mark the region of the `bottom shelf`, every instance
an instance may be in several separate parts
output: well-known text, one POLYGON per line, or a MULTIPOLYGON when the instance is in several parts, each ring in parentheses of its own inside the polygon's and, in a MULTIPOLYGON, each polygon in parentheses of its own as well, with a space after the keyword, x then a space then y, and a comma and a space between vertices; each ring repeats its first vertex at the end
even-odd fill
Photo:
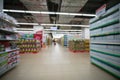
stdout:
POLYGON ((91 63, 95 65, 105 71, 117 78, 120 79, 120 74, 119 76, 120 72, 116 70, 111 67, 104 64, 93 59, 91 59, 91 63))
POLYGON ((0 76, 4 75, 5 73, 12 69, 18 65, 18 63, 16 63, 16 64, 9 68, 7 66, 5 70, 0 72, 0 76))

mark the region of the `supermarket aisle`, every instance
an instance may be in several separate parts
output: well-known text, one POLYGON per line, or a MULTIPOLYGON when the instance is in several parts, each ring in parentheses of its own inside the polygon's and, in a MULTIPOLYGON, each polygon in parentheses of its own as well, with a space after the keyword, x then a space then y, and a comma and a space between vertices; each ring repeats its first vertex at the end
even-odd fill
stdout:
POLYGON ((22 55, 21 58, 21 63, 15 68, 3 76, 0 80, 102 80, 116 80, 116 79, 105 72, 94 66, 95 65, 90 64, 89 59, 89 55, 88 53, 82 54, 84 53, 78 54, 74 54, 68 51, 68 49, 58 45, 57 43, 57 45, 53 46, 55 45, 50 46, 45 49, 41 49, 43 50, 38 54, 30 54, 22 55))

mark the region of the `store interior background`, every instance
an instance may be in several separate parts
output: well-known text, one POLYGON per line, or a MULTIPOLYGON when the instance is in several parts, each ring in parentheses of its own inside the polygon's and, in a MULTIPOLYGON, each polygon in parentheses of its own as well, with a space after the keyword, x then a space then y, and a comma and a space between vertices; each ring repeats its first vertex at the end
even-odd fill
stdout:
MULTIPOLYGON (((14 27, 13 29, 15 33, 8 31, 8 33, 1 28, 0 31, 1 29, 0 35, 1 35, 5 32, 5 35, 12 34, 16 34, 17 38, 16 39, 18 40, 13 40, 13 42, 17 44, 17 48, 19 48, 19 50, 9 51, 11 52, 18 51, 20 54, 20 59, 17 64, 15 64, 14 68, 9 66, 10 68, 10 72, 8 68, 8 72, 4 74, 4 71, 2 74, 2 67, 3 69, 2 62, 0 63, 1 71, 0 76, 2 75, 1 79, 0 80, 7 80, 9 79, 14 80, 18 79, 19 80, 32 80, 36 78, 36 80, 42 79, 45 80, 53 79, 60 80, 78 80, 82 79, 91 80, 95 80, 103 78, 103 80, 113 80, 120 79, 120 68, 119 63, 120 57, 119 53, 120 43, 119 37, 120 33, 120 27, 117 27, 118 29, 113 35, 117 36, 116 40, 113 40, 113 45, 112 42, 107 42, 108 38, 107 37, 105 42, 99 42, 100 40, 96 37, 99 37, 98 32, 100 35, 99 31, 93 34, 92 30, 89 29, 91 29, 96 30, 93 28, 92 21, 94 25, 94 18, 102 21, 101 17, 97 17, 102 14, 99 11, 101 6, 105 6, 105 12, 103 9, 103 15, 107 13, 108 10, 117 5, 120 6, 120 0, 12 0, 14 1, 8 0, 0 0, 0 13, 5 15, 3 16, 8 16, 8 15, 14 18, 15 19, 12 23, 9 23, 10 19, 9 19, 7 24, 10 24, 10 26, 14 27), (109 49, 114 48, 113 52, 109 50, 108 49, 108 53, 106 48, 111 48, 109 49), (104 46, 96 46, 100 44, 106 45, 104 46), (32 66, 33 66, 33 70, 32 70, 28 73, 32 66), (93 48, 96 49, 100 49, 97 51, 93 50, 93 48), (101 54, 96 55, 95 53, 102 53, 102 56, 101 54), (103 49, 103 51, 106 49, 106 53, 102 51, 103 49), (103 57, 103 61, 99 60, 103 57), (54 41, 56 41, 56 45, 55 46, 54 41), (105 46, 105 49, 101 48, 105 46), (11 25, 14 23, 16 25, 11 25), (113 54, 111 54, 115 52, 117 53, 113 54), (107 67, 104 65, 106 63, 107 67), (27 11, 31 11, 32 12, 27 12, 27 11), (14 76, 16 73, 16 77, 14 76), (97 40, 97 43, 93 43, 96 42, 97 40), (101 63, 98 62, 101 61, 101 63), (51 13, 54 12, 56 13, 51 13), (95 58, 97 57, 98 59, 95 58), (111 61, 110 63, 108 62, 111 61)), ((120 16, 118 13, 118 22, 114 23, 112 23, 116 24, 120 25, 120 16)), ((0 45, 5 41, 5 42, 9 42, 9 40, 4 41, 0 36, 0 45)), ((116 8, 120 14, 120 9, 118 6, 117 8, 116 8)), ((110 36, 106 32, 105 36, 110 36)), ((6 19, 7 21, 7 17, 3 17, 6 19)), ((0 54, 0 59, 3 60, 2 59, 0 54)), ((107 22, 103 22, 103 24, 108 22, 106 21, 107 22)), ((100 36, 101 36, 103 32, 102 31, 100 36)), ((110 18, 108 21, 109 22, 110 22, 110 18)), ((1 55, 3 52, 0 52, 1 55)), ((5 22, 3 21, 3 23, 7 23, 5 22)), ((105 29, 101 29, 101 31, 103 30, 105 29)), ((107 17, 109 18, 110 15, 107 17)), ((2 21, 1 18, 0 21, 2 21)), ((111 14, 112 16, 112 11, 111 14)), ((111 20, 112 22, 112 17, 111 20)), ((114 18, 113 21, 114 22, 114 18)))

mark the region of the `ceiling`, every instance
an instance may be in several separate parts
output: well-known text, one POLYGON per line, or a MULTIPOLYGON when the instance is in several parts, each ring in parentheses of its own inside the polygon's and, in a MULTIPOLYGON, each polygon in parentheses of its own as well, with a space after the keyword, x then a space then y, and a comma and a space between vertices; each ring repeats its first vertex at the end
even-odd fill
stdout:
MULTIPOLYGON (((95 10, 99 8, 102 5, 106 3, 107 5, 107 9, 116 4, 120 2, 120 0, 12 0, 14 1, 8 0, 4 0, 4 9, 21 10, 38 11, 56 12, 79 13, 91 14, 95 14, 95 10)), ((36 14, 20 13, 12 13, 8 12, 6 13, 12 16, 17 19, 18 22, 23 23, 23 22, 26 23, 39 23, 39 24, 43 23, 47 23, 50 24, 48 23, 65 24, 76 24, 85 25, 89 25, 89 19, 93 17, 74 16, 66 15, 49 14, 36 14)), ((59 29, 81 29, 81 27, 71 27, 73 26, 67 27, 67 28, 63 26, 59 26, 59 29)), ((21 27, 30 27, 32 26, 23 25, 21 27)), ((44 26, 47 30, 50 26, 44 26)))

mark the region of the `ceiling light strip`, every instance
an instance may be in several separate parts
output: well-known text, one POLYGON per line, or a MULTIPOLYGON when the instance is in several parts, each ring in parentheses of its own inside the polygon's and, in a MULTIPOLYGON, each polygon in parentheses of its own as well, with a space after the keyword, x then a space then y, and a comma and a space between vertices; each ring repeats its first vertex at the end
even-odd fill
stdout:
POLYGON ((92 17, 96 17, 96 15, 92 14, 87 14, 75 13, 71 13, 57 12, 51 12, 37 11, 33 11, 19 10, 13 10, 7 9, 3 9, 4 12, 10 12, 21 13, 25 13, 38 14, 51 14, 64 15, 69 15, 73 16, 71 15, 76 16, 85 16, 92 17))
MULTIPOLYGON (((42 26, 69 26, 82 27, 89 27, 89 25, 79 25, 67 24, 39 24, 42 26)), ((17 23, 15 24, 22 25, 40 25, 37 23, 17 23)))
POLYGON ((37 23, 16 23, 14 24, 23 25, 40 25, 37 23))
POLYGON ((79 25, 67 24, 40 24, 43 26, 69 26, 82 27, 89 27, 89 25, 79 25))
MULTIPOLYGON (((67 31, 65 32, 70 31, 83 31, 81 30, 64 30, 58 29, 60 30, 54 30, 57 31, 67 31)), ((43 29, 46 31, 53 31, 50 29, 43 29)))

